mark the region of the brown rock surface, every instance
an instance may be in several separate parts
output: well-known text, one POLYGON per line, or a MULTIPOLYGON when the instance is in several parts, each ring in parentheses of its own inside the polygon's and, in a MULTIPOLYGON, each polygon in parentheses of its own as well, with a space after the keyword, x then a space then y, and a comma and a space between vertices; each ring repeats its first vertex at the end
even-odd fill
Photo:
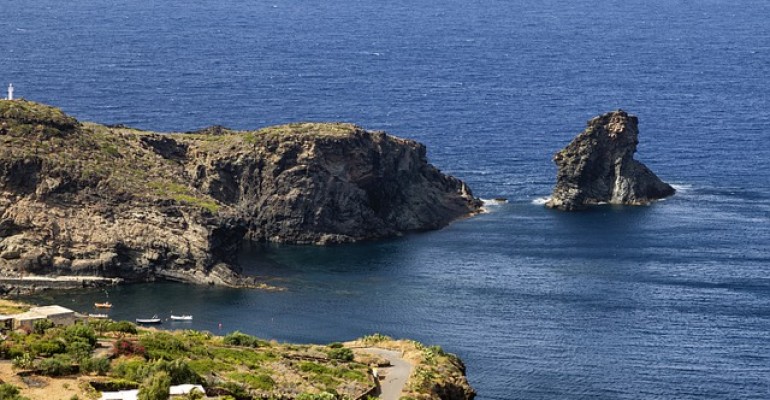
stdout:
POLYGON ((0 229, 0 275, 10 277, 28 274, 51 275, 91 275, 124 278, 129 281, 145 281, 160 278, 191 282, 239 286, 254 285, 254 280, 240 276, 235 256, 243 240, 309 244, 326 244, 378 239, 407 232, 440 228, 458 218, 478 212, 480 203, 462 181, 443 174, 427 162, 425 147, 413 141, 396 138, 381 132, 371 132, 349 124, 294 124, 253 131, 231 131, 221 127, 185 134, 161 134, 79 122, 55 108, 27 101, 0 101, 0 229))
POLYGON ((551 198, 545 203, 549 207, 564 210, 576 210, 601 203, 635 205, 642 205, 674 194, 675 190, 669 185, 661 180, 643 164, 633 158, 638 142, 638 118, 619 109, 588 121, 587 128, 574 139, 569 145, 554 156, 554 160, 558 168, 556 185, 551 198))

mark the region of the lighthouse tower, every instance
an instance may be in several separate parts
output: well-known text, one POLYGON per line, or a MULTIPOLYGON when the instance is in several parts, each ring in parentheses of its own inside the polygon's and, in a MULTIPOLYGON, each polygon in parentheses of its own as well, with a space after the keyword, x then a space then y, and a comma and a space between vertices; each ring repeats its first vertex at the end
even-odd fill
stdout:
POLYGON ((13 100, 14 88, 11 82, 8 87, 8 94, 6 99, 9 100, 13 100))

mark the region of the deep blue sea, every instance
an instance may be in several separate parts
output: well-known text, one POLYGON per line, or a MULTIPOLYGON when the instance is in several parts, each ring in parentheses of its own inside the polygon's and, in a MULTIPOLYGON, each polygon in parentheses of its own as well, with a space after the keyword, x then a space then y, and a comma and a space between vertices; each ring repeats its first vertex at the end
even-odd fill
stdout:
MULTIPOLYGON (((763 0, 537 0, 391 0, 283 0, 261 1, 211 0, 1 0, 0 5, 0 87, 12 81, 18 96, 55 105, 82 120, 126 124, 150 130, 192 130, 213 124, 244 129, 294 121, 348 121, 426 143, 432 164, 466 181, 481 198, 508 197, 509 204, 490 206, 490 212, 437 231, 371 244, 327 248, 268 246, 246 250, 242 260, 250 270, 289 290, 278 293, 166 284, 125 286, 108 291, 115 318, 131 319, 149 314, 193 313, 194 323, 164 325, 226 332, 237 330, 282 341, 325 342, 350 339, 374 332, 439 344, 464 358, 479 400, 528 399, 769 399, 770 391, 770 2, 763 0), (638 158, 679 190, 676 196, 647 207, 606 207, 574 214, 551 211, 541 205, 556 180, 551 155, 570 141, 591 117, 621 107, 641 119, 638 158)), ((39 298, 86 310, 105 293, 86 292, 39 298)))

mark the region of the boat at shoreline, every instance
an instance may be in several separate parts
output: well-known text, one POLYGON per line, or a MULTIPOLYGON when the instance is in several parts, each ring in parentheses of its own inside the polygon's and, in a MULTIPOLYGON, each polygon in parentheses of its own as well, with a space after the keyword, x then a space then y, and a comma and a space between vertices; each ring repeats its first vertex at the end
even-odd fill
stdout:
POLYGON ((193 316, 191 315, 171 315, 170 318, 173 321, 191 321, 193 320, 193 316))
POLYGON ((88 316, 89 318, 100 319, 105 319, 109 318, 108 314, 100 313, 89 313, 88 316))
POLYGON ((113 305, 109 302, 105 302, 101 303, 94 303, 94 306, 97 308, 111 308, 112 306, 113 305))
POLYGON ((162 322, 160 318, 156 315, 152 315, 154 316, 151 318, 138 318, 137 317, 136 322, 142 324, 159 324, 162 322))

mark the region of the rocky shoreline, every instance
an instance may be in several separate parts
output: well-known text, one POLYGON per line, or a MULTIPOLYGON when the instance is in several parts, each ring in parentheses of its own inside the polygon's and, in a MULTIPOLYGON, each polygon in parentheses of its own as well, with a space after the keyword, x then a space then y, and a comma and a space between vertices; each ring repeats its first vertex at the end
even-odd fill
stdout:
POLYGON ((218 126, 190 133, 161 134, 122 127, 80 122, 53 107, 23 100, 0 102, 0 273, 11 279, 27 275, 50 276, 92 276, 136 282, 164 279, 193 283, 245 287, 265 287, 257 278, 242 275, 236 256, 244 241, 324 245, 372 240, 440 228, 457 219, 480 212, 481 203, 461 180, 445 175, 428 163, 424 146, 416 142, 366 130, 351 124, 292 124, 251 131, 233 131, 218 126))

